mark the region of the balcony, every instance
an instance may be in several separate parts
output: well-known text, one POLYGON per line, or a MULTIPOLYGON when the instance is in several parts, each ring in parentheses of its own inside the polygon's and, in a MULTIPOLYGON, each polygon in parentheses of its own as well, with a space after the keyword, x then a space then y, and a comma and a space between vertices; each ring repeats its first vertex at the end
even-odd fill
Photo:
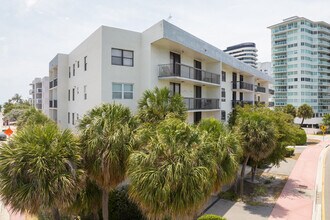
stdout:
POLYGON ((218 74, 212 73, 186 65, 178 63, 174 63, 176 64, 163 64, 159 65, 159 78, 183 78, 191 80, 191 81, 200 82, 203 84, 206 84, 220 86, 220 75, 218 74))
POLYGON ((232 85, 233 88, 231 89, 239 89, 243 90, 254 91, 254 85, 252 84, 241 81, 236 81, 238 82, 233 82, 232 85))
POLYGON ((186 107, 188 111, 195 110, 218 110, 220 109, 219 104, 219 99, 200 98, 190 98, 184 97, 186 98, 183 98, 186 105, 186 107))
POLYGON ((269 89, 269 94, 274 95, 274 91, 275 92, 273 89, 269 89))
POLYGON ((58 84, 57 78, 49 82, 49 87, 50 89, 57 86, 58 84))
POLYGON ((49 103, 49 107, 52 108, 57 108, 57 100, 50 100, 49 103))
POLYGON ((236 100, 232 100, 232 108, 234 108, 238 105, 242 107, 245 105, 253 105, 254 102, 252 101, 236 100))
POLYGON ((53 106, 53 101, 49 101, 49 107, 52 108, 53 106))
POLYGON ((257 86, 256 84, 255 88, 255 92, 264 93, 266 93, 266 88, 265 87, 257 86))

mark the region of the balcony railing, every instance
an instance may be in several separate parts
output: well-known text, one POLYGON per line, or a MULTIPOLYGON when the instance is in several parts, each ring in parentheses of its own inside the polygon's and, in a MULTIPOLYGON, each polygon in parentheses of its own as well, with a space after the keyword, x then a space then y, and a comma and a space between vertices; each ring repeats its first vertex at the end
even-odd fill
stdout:
POLYGON ((253 105, 253 101, 249 101, 239 100, 232 100, 232 106, 233 108, 238 105, 242 107, 245 105, 253 105))
POLYGON ((159 77, 179 77, 196 80, 205 82, 210 83, 212 83, 220 85, 220 75, 218 74, 212 73, 186 65, 178 63, 174 63, 176 64, 163 64, 159 65, 159 77))
POLYGON ((52 88, 57 86, 58 85, 58 81, 56 77, 55 79, 49 82, 49 88, 52 88))
POLYGON ((264 87, 259 86, 255 86, 255 92, 267 93, 266 92, 266 88, 264 87))
POLYGON ((184 98, 184 101, 186 105, 187 110, 207 110, 216 109, 220 109, 219 104, 219 99, 200 98, 184 98))
POLYGON ((238 82, 233 82, 233 89, 243 89, 253 91, 254 89, 254 85, 252 84, 240 81, 236 81, 238 82))

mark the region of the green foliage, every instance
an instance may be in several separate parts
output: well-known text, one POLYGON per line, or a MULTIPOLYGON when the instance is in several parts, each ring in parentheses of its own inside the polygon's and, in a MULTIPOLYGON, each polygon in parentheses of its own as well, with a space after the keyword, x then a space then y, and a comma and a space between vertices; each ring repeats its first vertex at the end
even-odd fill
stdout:
POLYGON ((329 127, 330 125, 330 114, 326 114, 324 115, 322 121, 323 119, 323 124, 329 127))
POLYGON ((208 143, 208 150, 213 157, 213 159, 216 163, 217 169, 216 179, 214 187, 214 191, 218 191, 222 186, 226 184, 230 184, 236 177, 237 171, 239 166, 238 162, 242 154, 242 150, 239 139, 239 135, 231 131, 226 127, 218 120, 214 118, 209 118, 201 120, 197 127, 199 130, 208 134, 205 138, 204 142, 208 143))
POLYGON ((307 137, 306 132, 302 129, 296 127, 295 131, 293 132, 295 132, 295 136, 293 140, 294 140, 294 144, 297 145, 305 145, 307 141, 307 137))
POLYGON ((283 107, 283 112, 290 115, 294 118, 296 117, 297 110, 296 109, 293 105, 289 104, 287 104, 287 105, 283 107))
POLYGON ((152 90, 146 90, 143 94, 142 98, 139 100, 137 118, 143 123, 157 123, 165 119, 167 115, 171 113, 172 117, 178 118, 182 120, 185 120, 187 116, 185 104, 182 97, 178 93, 172 96, 169 89, 165 87, 160 89, 156 87, 152 90))
POLYGON ((15 211, 24 212, 26 211, 33 214, 37 214, 40 210, 47 210, 68 207, 74 200, 77 192, 81 189, 81 181, 84 175, 81 165, 81 158, 77 140, 69 130, 60 131, 56 125, 52 123, 48 123, 43 125, 29 125, 18 131, 9 143, 3 144, 0 150, 0 195, 3 202, 15 211))
POLYGON ((253 196, 257 197, 258 196, 263 196, 267 195, 267 188, 263 185, 259 185, 255 187, 253 191, 253 196))
POLYGON ((118 189, 113 190, 110 194, 109 199, 109 219, 114 220, 132 220, 130 219, 139 220, 143 220, 147 219, 143 216, 142 212, 136 204, 131 201, 130 200, 128 196, 128 188, 129 187, 125 186, 118 189))
POLYGON ((237 201, 238 199, 238 195, 231 189, 226 191, 222 191, 219 193, 219 197, 222 199, 224 199, 232 201, 237 201))
POLYGON ((197 220, 226 220, 226 218, 216 215, 212 214, 204 214, 204 215, 198 218, 197 220))
POLYGON ((313 117, 313 108, 307 104, 304 104, 300 106, 299 107, 297 111, 297 117, 302 118, 301 126, 303 125, 304 119, 308 119, 313 117))
POLYGON ((176 219, 183 217, 193 216, 198 211, 212 191, 214 185, 216 172, 216 164, 210 152, 208 147, 204 141, 206 133, 201 131, 179 119, 168 117, 154 128, 150 127, 144 127, 145 133, 154 134, 146 138, 144 143, 139 151, 136 151, 131 154, 129 160, 128 174, 130 181, 129 195, 132 200, 135 201, 149 218, 163 218, 168 217, 176 219), (152 128, 152 132, 147 130, 152 128))
POLYGON ((290 147, 287 147, 286 150, 287 152, 285 156, 288 157, 290 157, 294 155, 294 153, 295 149, 290 147))
POLYGON ((40 111, 35 108, 32 107, 24 111, 24 113, 20 115, 20 116, 18 119, 18 124, 17 122, 18 129, 25 125, 38 124, 42 125, 46 123, 53 123, 53 121, 40 111))

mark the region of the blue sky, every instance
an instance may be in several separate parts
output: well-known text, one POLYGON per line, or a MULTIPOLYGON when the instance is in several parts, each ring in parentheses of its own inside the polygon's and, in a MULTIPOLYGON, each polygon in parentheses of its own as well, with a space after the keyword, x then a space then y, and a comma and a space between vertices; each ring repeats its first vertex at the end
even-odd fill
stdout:
POLYGON ((28 98, 29 84, 34 78, 48 75, 48 62, 58 53, 69 53, 98 27, 104 25, 137 31, 143 31, 162 19, 166 19, 171 15, 170 22, 206 41, 222 49, 234 44, 249 41, 255 42, 259 51, 259 61, 270 61, 270 31, 266 28, 273 24, 281 22, 282 19, 296 15, 305 17, 314 20, 322 20, 330 23, 330 0, 241 0, 209 0, 205 1, 195 0, 127 0, 123 1, 101 0, 0 0, 0 104, 6 101, 16 93, 21 94, 24 98, 28 98))

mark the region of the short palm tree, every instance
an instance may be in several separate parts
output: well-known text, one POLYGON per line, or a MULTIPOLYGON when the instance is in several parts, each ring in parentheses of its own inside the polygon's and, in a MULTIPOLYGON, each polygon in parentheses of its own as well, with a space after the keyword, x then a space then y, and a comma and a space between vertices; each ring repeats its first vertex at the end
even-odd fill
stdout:
POLYGON ((277 136, 277 132, 276 127, 270 117, 264 114, 263 111, 259 111, 254 109, 242 108, 238 115, 238 121, 237 128, 242 138, 242 144, 244 160, 241 172, 241 176, 240 191, 241 196, 243 196, 243 188, 245 172, 245 169, 249 159, 251 158, 252 160, 257 162, 265 158, 271 154, 276 146, 277 136))
POLYGON ((16 93, 11 99, 13 101, 15 101, 15 103, 22 103, 23 102, 22 97, 22 96, 16 93))
POLYGON ((313 109, 310 105, 306 104, 302 104, 304 105, 299 106, 297 112, 297 116, 300 118, 302 118, 302 121, 300 126, 301 128, 303 124, 305 119, 308 119, 313 117, 313 109))
POLYGON ((25 126, 23 129, 19 130, 9 143, 3 145, 0 149, 0 195, 3 202, 14 210, 22 212, 26 211, 32 214, 37 214, 39 210, 44 210, 53 211, 54 219, 60 219, 59 209, 68 207, 73 201, 77 193, 81 188, 81 184, 84 173, 81 167, 81 157, 77 140, 69 130, 60 131, 54 123, 48 123, 43 125, 35 125, 25 126))
POLYGON ((81 138, 84 157, 86 163, 85 166, 88 175, 91 180, 95 182, 102 191, 102 214, 104 220, 108 220, 108 200, 109 192, 125 179, 126 167, 126 162, 131 150, 130 143, 131 137, 135 124, 129 108, 119 104, 102 104, 102 105, 94 108, 84 116, 79 125, 79 128, 81 132, 81 138))
POLYGON ((214 191, 218 191, 225 184, 229 184, 234 181, 237 175, 237 171, 239 167, 239 160, 241 156, 242 152, 238 135, 231 131, 219 121, 213 118, 208 118, 202 120, 198 125, 198 129, 199 129, 207 133, 206 140, 204 140, 208 142, 208 150, 214 157, 216 164, 217 168, 216 179, 214 187, 214 191))
POLYGON ((152 90, 146 90, 143 94, 142 98, 139 101, 138 108, 138 112, 137 116, 144 124, 145 122, 156 123, 160 121, 165 119, 165 118, 170 112, 172 115, 172 117, 176 117, 182 120, 185 120, 187 116, 186 113, 186 107, 181 96, 178 93, 172 96, 169 89, 165 87, 160 89, 156 87, 152 90))
POLYGON ((212 191, 214 185, 216 165, 210 152, 207 151, 202 139, 205 134, 192 126, 177 118, 167 118, 155 127, 145 127, 141 129, 154 129, 150 131, 145 132, 151 134, 139 151, 132 153, 129 159, 128 175, 130 180, 129 194, 131 199, 136 202, 149 218, 154 219, 163 219, 167 217, 175 219, 181 219, 194 216, 194 215, 204 203, 212 191))

